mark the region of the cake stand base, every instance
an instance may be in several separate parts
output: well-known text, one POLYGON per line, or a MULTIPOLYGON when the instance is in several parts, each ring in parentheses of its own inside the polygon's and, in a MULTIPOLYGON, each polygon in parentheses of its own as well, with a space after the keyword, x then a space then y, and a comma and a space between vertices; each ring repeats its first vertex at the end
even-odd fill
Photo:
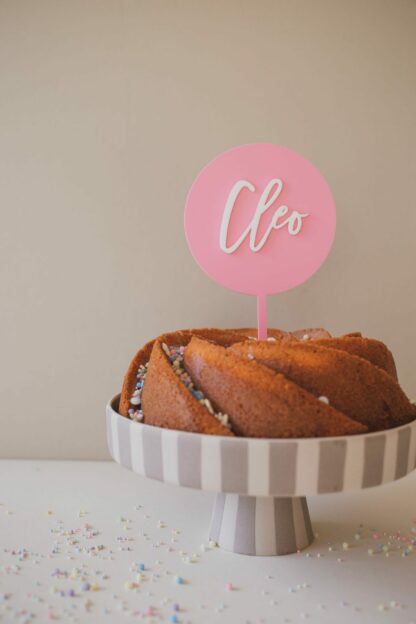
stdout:
POLYGON ((217 495, 213 512, 209 534, 209 539, 214 541, 223 549, 244 555, 269 556, 284 555, 294 553, 303 549, 310 545, 314 539, 307 504, 305 497, 260 497, 221 493, 217 495))

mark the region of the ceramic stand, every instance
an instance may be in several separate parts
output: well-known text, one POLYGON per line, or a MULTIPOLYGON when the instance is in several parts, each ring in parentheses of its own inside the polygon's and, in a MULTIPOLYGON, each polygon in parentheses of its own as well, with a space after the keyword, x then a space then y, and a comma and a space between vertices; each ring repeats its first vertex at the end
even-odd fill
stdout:
POLYGON ((209 535, 221 548, 237 553, 249 555, 284 555, 294 553, 307 547, 314 540, 305 496, 364 488, 380 485, 403 477, 415 468, 416 452, 416 421, 396 428, 380 432, 329 438, 279 439, 234 438, 183 432, 151 426, 133 421, 118 414, 118 395, 107 406, 107 437, 110 453, 115 461, 140 475, 170 484, 217 493, 209 535))
POLYGON ((311 544, 313 540, 313 534, 307 504, 305 497, 260 497, 217 493, 209 533, 209 539, 215 541, 222 548, 239 554, 268 556, 289 554, 302 550, 311 544))

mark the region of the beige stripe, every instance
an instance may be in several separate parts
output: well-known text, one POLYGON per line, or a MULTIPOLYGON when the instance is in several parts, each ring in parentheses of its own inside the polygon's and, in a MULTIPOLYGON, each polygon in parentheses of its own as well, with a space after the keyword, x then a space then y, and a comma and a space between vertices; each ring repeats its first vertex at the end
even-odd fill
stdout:
POLYGON ((118 419, 122 417, 114 412, 112 414, 111 425, 112 445, 113 453, 113 457, 116 462, 120 463, 120 451, 119 447, 118 424, 118 419))
POLYGON ((408 472, 411 472, 416 466, 416 421, 410 425, 411 429, 411 435, 409 452, 408 467, 408 472))
POLYGON ((171 484, 179 485, 178 466, 178 432, 176 431, 166 429, 162 431, 162 445, 163 467, 163 482, 171 484))
POLYGON ((293 495, 296 487, 297 457, 298 442, 292 441, 284 441, 286 442, 271 445, 270 450, 270 494, 281 497, 285 497, 293 495))
POLYGON ((254 442, 249 444, 248 451, 248 493, 257 496, 267 496, 269 492, 269 451, 270 445, 267 440, 257 440, 254 442))
POLYGON ((249 555, 256 555, 255 530, 256 506, 256 497, 240 495, 238 499, 238 506, 237 517, 235 527, 235 534, 233 551, 237 553, 249 555))
POLYGON ((320 440, 320 455, 318 485, 318 493, 325 493, 342 491, 343 487, 346 452, 346 447, 347 443, 345 439, 337 440, 338 439, 320 440))
POLYGON ((179 481, 182 486, 191 487, 197 489, 201 489, 201 436, 197 435, 191 435, 180 432, 178 439, 178 461, 179 481))
POLYGON ((131 426, 130 437, 131 452, 132 470, 139 474, 144 475, 143 443, 143 436, 142 438, 143 426, 137 423, 133 423, 134 426, 131 426))
POLYGON ((410 442, 411 429, 409 425, 398 432, 398 449, 397 454, 396 467, 395 478, 398 479, 406 475, 408 461, 410 442))
POLYGON ((221 458, 220 439, 213 436, 202 436, 201 459, 201 488, 208 491, 221 492, 221 458))
POLYGON ((280 555, 288 554, 296 552, 296 542, 294 522, 293 516, 292 499, 291 497, 286 497, 284 498, 274 498, 275 523, 276 531, 276 552, 280 555))
POLYGON ((386 434, 386 443, 384 455, 384 461, 382 479, 382 483, 390 482, 395 479, 396 462, 397 454, 398 435, 397 431, 395 431, 386 434))
POLYGON ((271 555, 276 553, 276 536, 274 510, 274 497, 262 497, 264 496, 256 498, 255 532, 256 555, 271 555))
POLYGON ((364 439, 361 437, 350 437, 348 440, 346 450, 346 462, 345 466, 343 490, 358 488, 361 488, 364 463, 364 439))
POLYGON ((297 496, 312 495, 317 493, 318 489, 319 452, 319 443, 314 440, 301 440, 298 445, 296 482, 295 495, 297 496))
POLYGON ((107 406, 106 411, 106 436, 108 449, 111 456, 112 457, 113 457, 112 434, 111 426, 112 418, 112 411, 110 407, 111 406, 107 406))
POLYGON ((301 497, 301 503, 303 511, 303 515, 309 543, 312 543, 315 537, 313 531, 311 523, 309 511, 307 503, 306 497, 301 497))
POLYGON ((150 426, 143 426, 143 451, 145 474, 147 477, 162 481, 163 481, 163 464, 161 440, 161 428, 150 426))
POLYGON ((132 468, 131 454, 130 431, 132 424, 133 424, 131 420, 125 417, 123 417, 118 419, 117 426, 119 439, 119 443, 120 463, 127 468, 130 469, 132 468))
POLYGON ((248 441, 239 439, 233 440, 223 438, 220 443, 221 447, 222 483, 222 491, 232 493, 247 494, 248 473, 248 441))
POLYGON ((306 527, 301 497, 294 497, 292 500, 293 515, 295 530, 296 546, 299 551, 306 547, 309 543, 307 528, 306 527))
POLYGON ((386 441, 386 434, 382 433, 377 435, 371 436, 365 439, 365 445, 364 466, 362 487, 372 487, 380 484, 382 479, 384 458, 384 453, 386 441))

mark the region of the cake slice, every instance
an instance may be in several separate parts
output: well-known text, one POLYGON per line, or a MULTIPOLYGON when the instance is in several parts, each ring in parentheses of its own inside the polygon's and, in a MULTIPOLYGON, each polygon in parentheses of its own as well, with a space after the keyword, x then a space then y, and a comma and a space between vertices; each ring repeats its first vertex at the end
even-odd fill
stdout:
POLYGON ((262 364, 273 370, 282 374, 296 385, 317 397, 321 397, 337 410, 367 426, 371 432, 405 424, 415 418, 415 407, 410 402, 393 376, 368 360, 341 349, 326 346, 316 343, 288 343, 283 345, 266 342, 252 343, 248 341, 231 345, 230 351, 262 364))
POLYGON ((216 416, 210 404, 197 399, 182 380, 183 372, 177 367, 172 366, 167 353, 167 345, 157 340, 154 344, 150 358, 146 379, 141 397, 142 410, 145 417, 146 424, 151 425, 185 431, 227 436, 233 435, 232 431, 216 416))
POLYGON ((259 362, 247 359, 223 347, 194 336, 184 351, 184 365, 195 383, 210 399, 215 408, 227 413, 234 433, 240 436, 263 438, 274 438, 334 436, 367 432, 367 427, 334 409, 288 379, 259 362))

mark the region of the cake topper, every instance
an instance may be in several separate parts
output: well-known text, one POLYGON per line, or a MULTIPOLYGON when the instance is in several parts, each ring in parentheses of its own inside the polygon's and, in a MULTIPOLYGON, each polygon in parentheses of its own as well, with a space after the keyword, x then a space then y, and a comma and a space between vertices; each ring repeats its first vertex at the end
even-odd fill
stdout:
POLYGON ((285 291, 300 285, 313 275, 326 259, 334 239, 336 223, 335 205, 328 185, 322 175, 309 161, 290 149, 272 144, 260 143, 239 146, 220 154, 201 171, 192 185, 185 205, 185 232, 191 253, 200 266, 211 278, 230 289, 257 296, 258 339, 267 339, 267 295, 285 291))

